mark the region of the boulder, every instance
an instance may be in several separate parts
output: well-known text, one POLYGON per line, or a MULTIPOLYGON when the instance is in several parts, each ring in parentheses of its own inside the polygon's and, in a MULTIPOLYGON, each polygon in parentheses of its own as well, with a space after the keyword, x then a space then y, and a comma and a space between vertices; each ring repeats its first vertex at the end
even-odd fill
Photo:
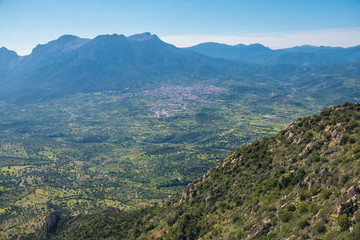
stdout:
POLYGON ((304 183, 310 182, 310 177, 308 176, 304 179, 304 183))
POLYGON ((325 175, 328 171, 328 169, 324 167, 322 167, 319 172, 319 176, 321 176, 325 175))
POLYGON ((358 193, 357 189, 353 186, 351 187, 347 190, 347 191, 349 198, 352 198, 358 194, 358 193))
POLYGON ((259 233, 262 229, 263 228, 259 225, 255 224, 256 225, 253 225, 251 229, 249 231, 249 235, 253 238, 255 238, 259 233))

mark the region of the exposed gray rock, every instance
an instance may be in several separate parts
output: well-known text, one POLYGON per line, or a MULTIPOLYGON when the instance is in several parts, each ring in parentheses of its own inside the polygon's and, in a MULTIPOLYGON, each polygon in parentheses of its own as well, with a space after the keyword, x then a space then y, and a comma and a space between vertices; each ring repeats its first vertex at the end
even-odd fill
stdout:
POLYGON ((255 226, 254 224, 250 230, 249 229, 249 233, 248 237, 255 238, 259 233, 262 229, 263 228, 259 225, 255 224, 255 226))
POLYGON ((349 198, 351 198, 356 197, 356 196, 358 193, 357 189, 353 186, 351 187, 347 190, 347 191, 349 198))
POLYGON ((319 176, 322 176, 326 174, 329 170, 327 168, 323 167, 322 167, 319 172, 319 176))
POLYGON ((329 125, 327 125, 325 129, 325 132, 329 133, 331 129, 331 126, 329 125))
POLYGON ((204 174, 202 178, 202 182, 203 182, 207 181, 210 177, 210 170, 208 171, 204 174))
POLYGON ((285 129, 286 130, 293 128, 295 126, 295 122, 292 122, 286 126, 285 129))
POLYGON ((288 138, 286 139, 290 141, 290 139, 291 141, 294 135, 291 131, 288 131, 285 135, 286 138, 288 138))
POLYGON ((299 138, 299 140, 298 138, 296 142, 295 140, 295 144, 298 146, 302 145, 304 143, 304 139, 303 138, 299 138))
POLYGON ((356 196, 355 196, 351 198, 344 203, 342 203, 338 206, 337 211, 338 216, 342 215, 344 213, 353 213, 358 209, 357 200, 356 196))

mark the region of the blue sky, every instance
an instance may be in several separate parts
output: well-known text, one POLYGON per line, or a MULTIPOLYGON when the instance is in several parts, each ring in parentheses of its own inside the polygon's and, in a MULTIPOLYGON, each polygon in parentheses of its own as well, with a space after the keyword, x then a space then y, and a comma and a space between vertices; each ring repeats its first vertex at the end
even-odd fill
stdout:
POLYGON ((129 35, 144 32, 150 32, 156 34, 165 41, 178 46, 188 46, 210 41, 232 44, 242 43, 247 44, 258 42, 273 48, 279 48, 305 44, 333 46, 352 46, 360 44, 360 0, 222 0, 78 0, 0 0, 0 45, 17 52, 22 55, 30 53, 32 48, 39 43, 43 44, 64 34, 71 34, 86 38, 92 38, 100 34, 111 34, 115 33, 129 35))

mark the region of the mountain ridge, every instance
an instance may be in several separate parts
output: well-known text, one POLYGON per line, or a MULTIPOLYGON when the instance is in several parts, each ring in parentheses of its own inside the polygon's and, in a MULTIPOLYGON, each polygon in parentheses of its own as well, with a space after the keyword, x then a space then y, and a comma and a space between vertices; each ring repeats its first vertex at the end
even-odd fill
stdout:
POLYGON ((210 42, 212 43, 203 43, 190 47, 184 49, 186 49, 198 52, 208 56, 238 61, 243 63, 271 65, 282 64, 308 65, 315 66, 332 63, 348 63, 360 60, 360 46, 348 47, 349 48, 335 47, 328 47, 322 46, 318 47, 309 45, 298 46, 290 48, 286 48, 274 50, 257 43, 248 45, 241 44, 235 45, 230 45, 210 42))
MULTIPOLYGON (((295 64, 279 64, 273 65, 245 64, 232 60, 211 57, 185 49, 178 48, 162 41, 155 35, 148 32, 127 37, 118 34, 108 35, 100 35, 92 39, 85 39, 70 35, 65 35, 49 43, 36 46, 30 55, 19 57, 14 52, 2 50, 4 56, 6 51, 10 57, 2 57, 5 62, 0 69, 0 96, 3 101, 20 102, 62 97, 74 93, 112 90, 131 89, 138 90, 147 86, 151 87, 154 83, 161 84, 168 83, 177 84, 187 82, 198 82, 208 79, 218 79, 218 81, 241 78, 268 83, 274 81, 287 85, 308 74, 311 69, 317 71, 322 66, 306 66, 298 65, 290 52, 281 55, 287 63, 291 62, 295 64)), ((229 54, 238 54, 232 48, 242 49, 259 59, 266 59, 264 51, 271 52, 275 51, 258 44, 247 46, 239 45, 235 47, 230 47, 229 54)), ((306 61, 311 54, 311 59, 317 59, 318 55, 311 53, 300 53, 306 61)), ((343 68, 340 62, 339 67, 343 68)))
POLYGON ((347 61, 360 59, 360 47, 343 49, 333 48, 321 48, 305 46, 286 50, 273 50, 260 44, 230 46, 216 43, 205 43, 197 46, 209 46, 214 52, 213 56, 208 56, 202 51, 196 51, 192 48, 178 48, 173 45, 163 42, 158 36, 150 33, 144 33, 127 36, 115 34, 109 35, 100 35, 92 39, 80 38, 73 35, 64 35, 45 44, 38 44, 29 55, 19 57, 15 52, 3 48, 0 52, 0 82, 1 86, 0 91, 1 100, 19 102, 60 97, 75 93, 84 92, 143 88, 154 83, 162 84, 169 82, 176 84, 187 82, 197 82, 209 79, 218 79, 223 82, 228 79, 247 78, 265 82, 276 80, 285 83, 300 78, 311 70, 322 69, 318 64, 326 64, 338 54, 340 60, 343 55, 349 56, 347 61), (241 59, 252 62, 257 64, 242 63, 241 59), (323 59, 324 52, 332 51, 323 59), (303 48, 306 52, 298 52, 303 48), (239 60, 239 50, 242 54, 239 60), (311 61, 317 64, 312 66, 311 61))

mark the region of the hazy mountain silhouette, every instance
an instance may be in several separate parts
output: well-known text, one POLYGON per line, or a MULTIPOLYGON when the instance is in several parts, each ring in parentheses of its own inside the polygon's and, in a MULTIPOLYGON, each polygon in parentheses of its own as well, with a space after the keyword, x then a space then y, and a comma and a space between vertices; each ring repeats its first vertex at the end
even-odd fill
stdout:
POLYGON ((323 47, 325 46, 318 47, 305 45, 303 46, 277 50, 273 50, 260 44, 245 45, 241 44, 233 46, 219 43, 203 43, 186 49, 194 51, 208 56, 238 61, 243 63, 254 64, 263 64, 268 65, 285 64, 308 65, 316 66, 331 63, 348 63, 360 60, 360 46, 350 47, 351 48, 331 47, 323 47))

